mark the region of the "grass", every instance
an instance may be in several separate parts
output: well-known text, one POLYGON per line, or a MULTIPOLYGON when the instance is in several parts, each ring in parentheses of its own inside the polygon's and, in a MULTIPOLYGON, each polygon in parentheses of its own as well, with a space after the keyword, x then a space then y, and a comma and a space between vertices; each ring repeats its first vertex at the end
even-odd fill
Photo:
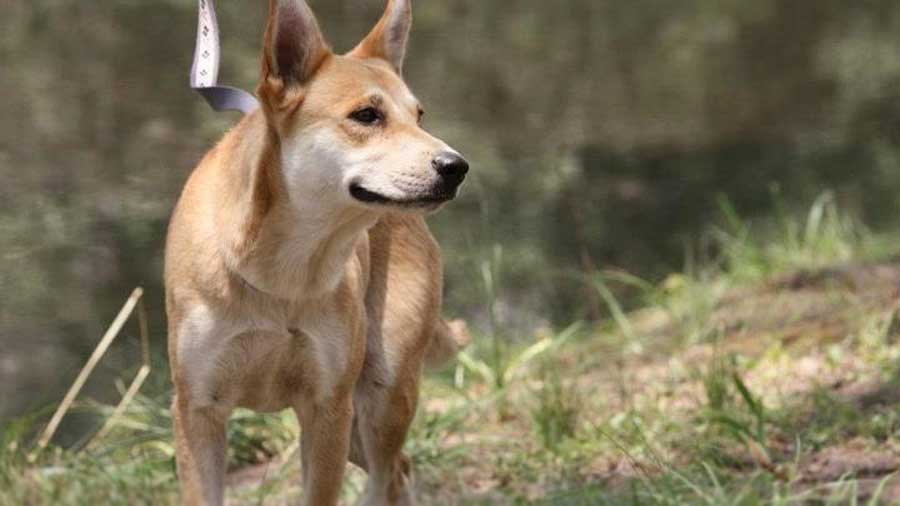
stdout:
POLYGON ((540 380, 535 389, 536 406, 532 410, 532 417, 535 431, 544 449, 550 451, 557 451, 565 441, 575 437, 581 401, 577 390, 570 385, 564 385, 557 364, 548 362, 543 365, 540 375, 540 380))
MULTIPOLYGON (((602 272, 588 280, 609 320, 514 338, 503 333, 497 310, 503 287, 503 253, 498 246, 479 272, 488 317, 484 333, 451 370, 429 375, 423 388, 422 403, 406 449, 416 465, 418 494, 423 505, 873 505, 900 502, 900 405, 900 320, 896 288, 900 282, 900 265, 877 262, 891 251, 885 238, 868 233, 841 212, 825 194, 802 216, 791 218, 786 213, 770 225, 746 223, 723 201, 723 224, 711 233, 714 256, 654 284, 620 272, 602 272), (630 310, 616 297, 623 287, 640 292, 641 307, 630 310)), ((32 464, 25 458, 33 434, 48 417, 45 411, 6 426, 0 458, 0 504, 169 504, 177 501, 167 394, 138 396, 111 433, 81 448, 49 448, 32 464)), ((237 484, 228 489, 232 504, 290 504, 298 498, 296 442, 299 429, 289 413, 262 416, 240 411, 230 425, 230 467, 237 484)), ((350 505, 362 490, 363 474, 354 470, 347 481, 344 499, 350 505)), ((84 401, 75 408, 106 418, 112 408, 84 401)))

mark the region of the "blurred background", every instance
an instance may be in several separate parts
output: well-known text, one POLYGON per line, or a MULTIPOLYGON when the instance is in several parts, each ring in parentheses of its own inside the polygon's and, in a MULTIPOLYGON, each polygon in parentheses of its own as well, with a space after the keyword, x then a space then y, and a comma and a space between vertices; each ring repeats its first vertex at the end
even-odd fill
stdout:
MULTIPOLYGON (((511 342, 538 329, 607 318, 606 308, 583 279, 600 269, 620 271, 654 283, 717 251, 707 232, 730 213, 763 222, 808 206, 826 191, 867 230, 884 231, 900 226, 900 3, 893 0, 581 0, 549 1, 422 0, 414 2, 415 21, 405 76, 427 109, 426 127, 466 154, 474 169, 462 198, 430 220, 446 254, 448 314, 467 318, 475 328, 500 327, 511 342)), ((154 388, 167 389, 161 261, 167 219, 184 182, 197 161, 239 116, 214 113, 187 87, 197 20, 194 0, 0 0, 0 346, 0 423, 58 400, 131 290, 144 286, 155 355, 154 388)), ((222 82, 253 90, 266 8, 263 1, 218 1, 224 40, 222 82)), ((310 0, 336 50, 349 50, 376 21, 384 5, 378 0, 310 0)), ((140 364, 137 331, 130 325, 88 385, 89 396, 116 397, 110 379, 140 364)))

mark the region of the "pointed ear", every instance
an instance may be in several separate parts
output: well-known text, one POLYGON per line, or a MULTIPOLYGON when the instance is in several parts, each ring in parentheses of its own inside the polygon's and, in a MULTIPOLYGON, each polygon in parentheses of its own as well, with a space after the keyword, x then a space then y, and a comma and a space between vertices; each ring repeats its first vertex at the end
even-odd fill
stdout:
POLYGON ((270 0, 269 14, 263 49, 261 87, 267 84, 282 88, 294 85, 301 85, 308 81, 328 54, 330 50, 321 32, 315 17, 305 0, 270 0))
POLYGON ((380 58, 390 63, 398 73, 401 73, 412 21, 411 0, 388 0, 386 11, 376 26, 362 42, 349 53, 353 56, 364 58, 380 58))

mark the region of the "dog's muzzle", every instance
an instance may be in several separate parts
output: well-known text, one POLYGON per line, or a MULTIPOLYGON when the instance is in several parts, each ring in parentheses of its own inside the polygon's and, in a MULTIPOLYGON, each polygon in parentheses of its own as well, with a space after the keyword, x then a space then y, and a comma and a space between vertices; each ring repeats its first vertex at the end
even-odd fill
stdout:
POLYGON ((455 198, 461 185, 464 181, 469 170, 469 163, 458 154, 451 152, 446 152, 438 155, 432 160, 432 166, 439 176, 437 181, 428 193, 408 199, 398 199, 389 197, 368 189, 359 183, 352 183, 349 188, 351 196, 358 201, 368 204, 420 208, 435 208, 455 198))
POLYGON ((462 184, 469 170, 469 165, 467 161, 458 154, 451 152, 446 152, 438 155, 432 160, 432 166, 437 171, 441 178, 441 184, 443 193, 455 193, 455 190, 462 184))

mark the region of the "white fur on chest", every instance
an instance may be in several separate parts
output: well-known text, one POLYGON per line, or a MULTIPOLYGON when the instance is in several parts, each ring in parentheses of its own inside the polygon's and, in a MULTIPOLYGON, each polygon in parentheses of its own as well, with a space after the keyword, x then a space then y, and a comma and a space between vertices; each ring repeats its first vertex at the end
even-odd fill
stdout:
POLYGON ((302 376, 315 379, 308 385, 298 385, 297 397, 310 394, 318 401, 331 396, 349 366, 349 351, 353 332, 344 318, 328 307, 270 306, 267 311, 237 318, 220 314, 204 304, 198 304, 190 310, 178 328, 178 364, 192 399, 200 405, 222 405, 232 407, 241 404, 241 400, 250 397, 258 400, 258 405, 246 405, 254 409, 275 410, 288 407, 293 400, 286 399, 280 388, 271 387, 282 377, 302 376), (269 391, 247 392, 248 385, 265 389, 280 390, 276 398, 269 391))

